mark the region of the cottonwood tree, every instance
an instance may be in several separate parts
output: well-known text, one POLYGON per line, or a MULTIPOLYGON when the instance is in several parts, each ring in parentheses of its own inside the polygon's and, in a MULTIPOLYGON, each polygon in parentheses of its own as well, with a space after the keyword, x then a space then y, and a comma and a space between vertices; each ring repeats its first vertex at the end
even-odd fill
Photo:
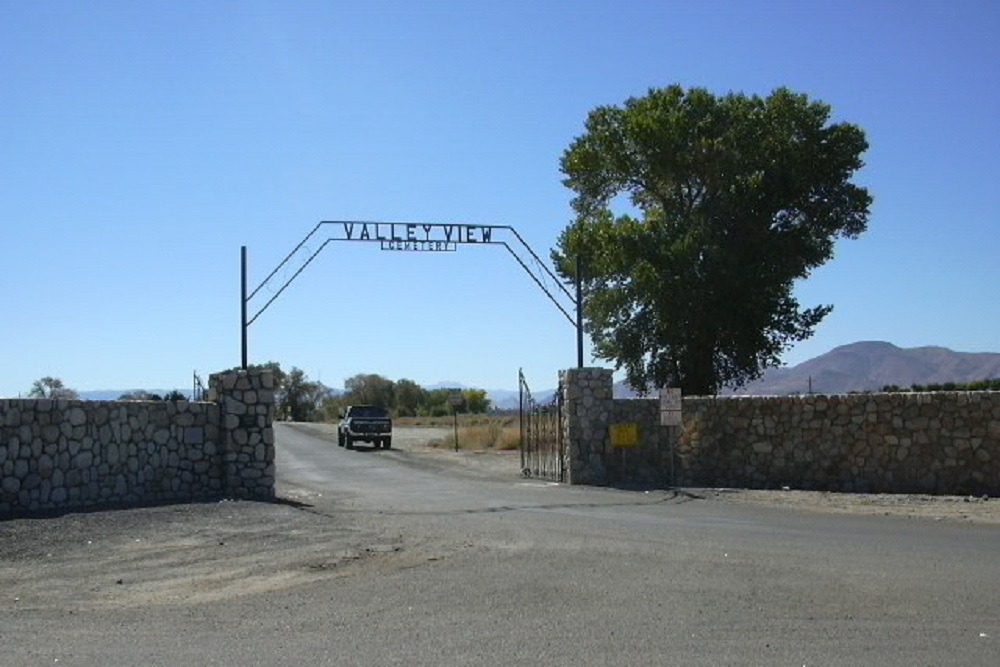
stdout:
POLYGON ((325 389, 319 382, 311 381, 302 369, 293 367, 287 374, 283 374, 282 383, 277 395, 278 411, 292 421, 311 421, 320 405, 325 393, 325 389))
POLYGON ((716 394, 723 386, 741 386, 780 362, 780 354, 793 343, 808 338, 832 307, 823 305, 802 309, 793 295, 794 283, 831 258, 837 238, 855 238, 865 231, 872 199, 867 190, 851 182, 867 146, 864 130, 847 122, 830 123, 830 106, 783 88, 765 97, 731 93, 719 97, 701 88, 684 89, 676 84, 626 101, 623 106, 601 106, 589 113, 584 134, 573 141, 561 158, 564 183, 576 193, 572 203, 576 218, 562 233, 552 254, 557 267, 568 278, 577 254, 583 258, 586 324, 597 357, 614 362, 635 389, 677 385, 687 394, 716 394), (620 216, 611 210, 626 200, 632 207, 620 216))
POLYGON ((78 399, 78 393, 74 390, 65 386, 61 379, 47 376, 34 382, 28 396, 32 398, 67 399, 78 399))
POLYGON ((391 410, 395 405, 395 382, 378 374, 359 374, 347 379, 344 384, 345 392, 344 405, 355 404, 363 404, 376 405, 391 410))
POLYGON ((491 402, 485 390, 475 389, 464 389, 461 391, 464 401, 464 411, 473 414, 481 414, 489 411, 491 402))
POLYGON ((408 379, 400 379, 395 382, 395 387, 394 392, 396 412, 397 416, 416 416, 420 410, 425 401, 427 391, 415 382, 408 379))

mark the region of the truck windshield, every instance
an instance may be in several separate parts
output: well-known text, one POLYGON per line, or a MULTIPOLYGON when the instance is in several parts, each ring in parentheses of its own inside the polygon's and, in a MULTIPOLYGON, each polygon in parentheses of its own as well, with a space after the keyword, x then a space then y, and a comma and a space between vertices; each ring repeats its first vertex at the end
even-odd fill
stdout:
POLYGON ((373 406, 354 406, 351 411, 351 415, 357 417, 383 418, 387 417, 387 413, 384 408, 373 406))

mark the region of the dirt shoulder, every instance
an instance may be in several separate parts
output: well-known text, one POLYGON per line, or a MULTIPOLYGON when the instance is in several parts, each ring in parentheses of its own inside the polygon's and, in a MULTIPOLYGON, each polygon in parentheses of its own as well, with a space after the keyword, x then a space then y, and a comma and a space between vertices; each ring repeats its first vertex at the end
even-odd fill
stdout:
POLYGON ((16 610, 55 608, 73 610, 117 608, 151 604, 190 604, 282 589, 332 577, 351 576, 376 566, 399 550, 399 535, 392 535, 340 512, 321 512, 286 502, 220 501, 128 509, 85 511, 0 522, 0 607, 16 610))
POLYGON ((787 508, 805 511, 860 515, 899 516, 939 521, 954 521, 972 523, 1000 524, 1000 498, 955 496, 938 496, 918 494, 864 494, 790 490, 704 489, 692 489, 691 492, 706 499, 720 502, 752 504, 787 508))

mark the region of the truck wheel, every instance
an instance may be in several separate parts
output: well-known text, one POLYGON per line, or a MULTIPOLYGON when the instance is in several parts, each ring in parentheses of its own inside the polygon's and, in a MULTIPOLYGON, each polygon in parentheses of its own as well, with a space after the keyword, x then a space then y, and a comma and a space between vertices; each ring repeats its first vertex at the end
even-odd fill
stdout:
POLYGON ((350 434, 344 434, 344 445, 346 449, 353 449, 354 447, 353 440, 350 434))
POLYGON ((390 449, 392 445, 391 444, 391 438, 384 438, 382 441, 382 448, 386 449, 390 449))
POLYGON ((343 433, 342 433, 338 431, 337 438, 337 443, 339 447, 344 447, 344 438, 343 433))

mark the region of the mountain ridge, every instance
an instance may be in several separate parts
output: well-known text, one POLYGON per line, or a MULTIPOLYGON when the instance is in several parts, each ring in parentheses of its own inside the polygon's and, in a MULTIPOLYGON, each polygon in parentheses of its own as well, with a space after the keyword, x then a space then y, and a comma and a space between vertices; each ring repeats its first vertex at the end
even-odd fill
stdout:
MULTIPOLYGON (((737 390, 723 390, 721 396, 816 394, 841 394, 859 391, 879 391, 890 384, 905 388, 917 385, 972 382, 1000 377, 1000 353, 986 352, 958 352, 942 346, 926 346, 902 348, 885 341, 861 341, 836 347, 823 354, 793 366, 767 369, 761 378, 737 390)), ((614 383, 613 394, 615 398, 634 398, 638 396, 624 381, 614 383)), ((545 390, 537 394, 550 401, 555 390, 545 390)))
POLYGON ((958 352, 942 346, 928 346, 902 348, 885 341, 859 341, 834 348, 828 352, 794 366, 768 369, 761 378, 736 391, 729 391, 725 394, 754 395, 783 395, 808 392, 834 394, 856 391, 878 391, 890 384, 905 388, 917 385, 969 382, 1000 377, 1000 353, 984 352, 958 352))

